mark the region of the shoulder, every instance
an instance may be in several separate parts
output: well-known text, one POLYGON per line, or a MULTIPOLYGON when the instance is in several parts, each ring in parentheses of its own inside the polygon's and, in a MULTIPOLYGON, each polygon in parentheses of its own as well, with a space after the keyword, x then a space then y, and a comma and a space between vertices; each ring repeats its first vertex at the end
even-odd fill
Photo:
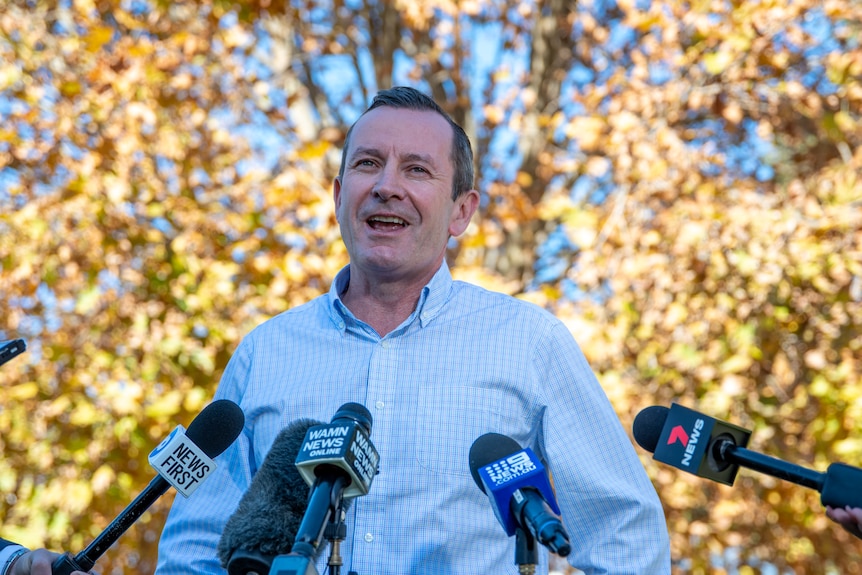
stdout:
POLYGON ((255 327, 245 336, 245 340, 253 341, 260 338, 268 339, 277 333, 283 333, 293 331, 307 332, 316 328, 323 328, 331 325, 331 311, 332 307, 329 302, 328 296, 324 294, 295 307, 282 312, 264 321, 255 327))
POLYGON ((493 316, 503 320, 510 321, 516 318, 534 325, 549 328, 563 324, 552 313, 536 304, 526 300, 503 293, 487 289, 478 285, 461 281, 454 281, 453 288, 458 306, 462 312, 493 316))
POLYGON ((573 334, 566 324, 549 311, 532 302, 500 292, 496 292, 477 285, 458 281, 453 284, 453 296, 444 314, 448 323, 463 325, 465 330, 473 337, 490 344, 494 342, 509 349, 514 347, 525 350, 555 350, 568 351, 577 346, 573 334))

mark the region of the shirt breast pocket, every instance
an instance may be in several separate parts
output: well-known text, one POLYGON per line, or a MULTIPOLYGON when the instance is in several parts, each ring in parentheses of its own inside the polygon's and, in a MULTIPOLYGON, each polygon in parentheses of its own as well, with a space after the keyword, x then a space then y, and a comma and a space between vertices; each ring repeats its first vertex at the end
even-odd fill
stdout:
POLYGON ((470 475, 469 462, 469 451, 474 441, 483 434, 494 431, 499 432, 502 417, 501 412, 502 392, 497 390, 463 386, 423 387, 418 398, 416 453, 419 465, 435 473, 454 475, 470 475))

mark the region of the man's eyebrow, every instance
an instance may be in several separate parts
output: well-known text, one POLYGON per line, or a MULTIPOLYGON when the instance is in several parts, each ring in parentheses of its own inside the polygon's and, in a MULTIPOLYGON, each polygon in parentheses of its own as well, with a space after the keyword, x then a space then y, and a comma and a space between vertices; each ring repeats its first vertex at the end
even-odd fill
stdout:
POLYGON ((351 152, 350 157, 360 156, 366 156, 381 157, 382 155, 380 151, 376 148, 364 147, 358 147, 351 152))
MULTIPOLYGON (((408 152, 399 157, 399 162, 420 162, 428 165, 432 167, 436 167, 433 157, 431 155, 414 152, 408 152)), ((379 149, 371 147, 358 147, 351 152, 350 157, 351 158, 362 156, 368 156, 378 158, 382 158, 383 154, 379 149)))
POLYGON ((431 155, 415 153, 408 153, 401 156, 400 160, 403 162, 420 162, 434 167, 435 165, 433 158, 431 155))

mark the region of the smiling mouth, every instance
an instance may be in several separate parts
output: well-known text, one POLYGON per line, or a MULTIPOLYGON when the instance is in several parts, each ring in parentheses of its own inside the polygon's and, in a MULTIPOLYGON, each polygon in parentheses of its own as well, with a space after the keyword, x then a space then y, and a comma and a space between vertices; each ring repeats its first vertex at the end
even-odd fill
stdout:
POLYGON ((407 222, 400 218, 392 216, 373 216, 367 220, 368 225, 374 230, 383 231, 401 229, 407 226, 407 222))

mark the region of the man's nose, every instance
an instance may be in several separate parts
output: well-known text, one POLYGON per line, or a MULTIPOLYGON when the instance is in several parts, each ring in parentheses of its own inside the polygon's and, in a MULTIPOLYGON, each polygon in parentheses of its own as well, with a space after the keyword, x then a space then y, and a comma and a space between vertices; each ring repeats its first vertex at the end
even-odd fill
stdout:
POLYGON ((374 195, 378 197, 383 201, 387 201, 391 199, 403 199, 405 192, 403 185, 403 181, 397 169, 392 167, 387 166, 381 171, 372 191, 374 195))

